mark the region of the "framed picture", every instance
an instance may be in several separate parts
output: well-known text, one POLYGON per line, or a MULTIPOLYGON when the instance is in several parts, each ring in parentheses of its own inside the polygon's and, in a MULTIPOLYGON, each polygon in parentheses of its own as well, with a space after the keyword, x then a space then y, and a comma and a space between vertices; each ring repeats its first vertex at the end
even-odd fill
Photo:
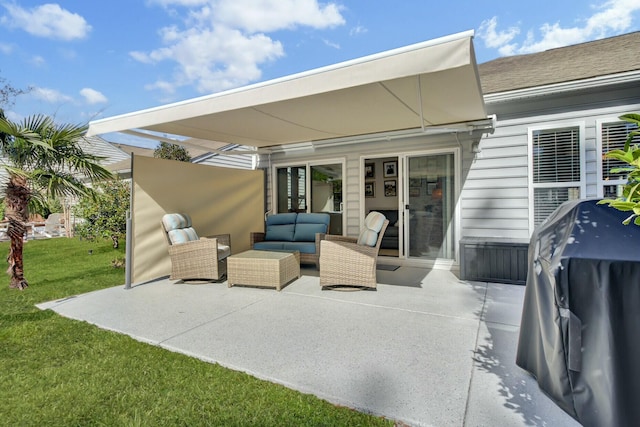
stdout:
POLYGON ((396 180, 386 180, 388 181, 384 181, 384 193, 386 197, 396 196, 396 180))
POLYGON ((428 183, 427 186, 427 194, 430 195, 431 195, 433 191, 436 187, 437 183, 433 182, 434 183, 428 183))
POLYGON ((421 192, 421 187, 419 186, 411 186, 409 192, 409 196, 412 197, 419 197, 421 192))
POLYGON ((365 179, 375 178, 375 163, 365 163, 364 172, 365 170, 365 179))
POLYGON ((374 182, 367 182, 369 183, 365 183, 364 191, 365 193, 365 197, 375 197, 375 187, 374 182))
POLYGON ((397 177, 397 161, 390 161, 388 162, 383 162, 384 176, 385 178, 390 177, 397 177))

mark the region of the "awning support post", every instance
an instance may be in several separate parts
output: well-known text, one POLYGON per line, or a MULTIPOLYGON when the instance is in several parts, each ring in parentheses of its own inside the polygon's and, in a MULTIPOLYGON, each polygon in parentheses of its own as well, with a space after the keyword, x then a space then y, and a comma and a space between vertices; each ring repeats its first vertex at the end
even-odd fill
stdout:
POLYGON ((421 83, 420 74, 415 77, 417 78, 418 88, 418 101, 419 105, 420 121, 422 132, 425 132, 425 122, 424 118, 422 93, 421 88, 421 83))

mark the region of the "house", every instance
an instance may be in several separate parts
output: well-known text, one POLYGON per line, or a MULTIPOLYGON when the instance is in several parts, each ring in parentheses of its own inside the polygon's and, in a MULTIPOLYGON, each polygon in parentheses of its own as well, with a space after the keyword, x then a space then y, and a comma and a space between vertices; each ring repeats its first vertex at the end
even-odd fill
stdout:
MULTIPOLYGON (((332 233, 357 235, 366 214, 371 210, 383 211, 392 223, 379 262, 460 270, 461 278, 522 283, 526 274, 527 244, 532 231, 557 205, 568 199, 598 197, 616 192, 622 178, 608 173, 610 164, 602 160, 602 153, 624 142, 628 127, 617 119, 620 114, 640 110, 640 59, 628 54, 640 49, 640 32, 533 54, 498 59, 477 66, 470 31, 267 82, 165 106, 92 122, 88 133, 143 130, 189 137, 185 142, 207 146, 209 140, 254 147, 255 171, 263 174, 218 188, 223 178, 212 178, 195 199, 212 198, 207 218, 217 218, 224 224, 225 215, 245 209, 261 211, 236 231, 237 250, 247 246, 241 235, 249 227, 262 227, 263 213, 290 211, 330 212, 332 233), (253 196, 233 202, 229 196, 241 184, 254 189, 253 196)), ((172 205, 169 196, 162 202, 141 190, 139 206, 155 205, 158 213, 172 205)), ((158 176, 156 167, 142 163, 139 177, 149 186, 158 176)), ((163 192, 172 184, 178 193, 189 184, 176 177, 162 184, 163 192)), ((133 237, 135 258, 135 241, 149 235, 140 229, 133 237)), ((139 222, 149 222, 151 217, 140 216, 139 222)), ((133 263, 141 273, 146 265, 133 263)), ((205 173, 199 170, 190 179, 205 173)))
POLYGON ((526 259, 522 262, 528 241, 534 229, 562 202, 574 199, 616 197, 624 183, 623 175, 610 174, 611 168, 620 164, 603 158, 603 152, 622 147, 631 128, 629 124, 618 119, 621 114, 640 111, 640 58, 630 53, 640 50, 640 31, 623 35, 531 54, 499 58, 479 65, 479 69, 487 112, 497 117, 494 132, 481 140, 474 160, 466 177, 460 200, 462 212, 462 256, 461 265, 463 277, 480 279, 524 282, 526 278, 526 259), (469 262, 465 264, 465 251, 469 262))

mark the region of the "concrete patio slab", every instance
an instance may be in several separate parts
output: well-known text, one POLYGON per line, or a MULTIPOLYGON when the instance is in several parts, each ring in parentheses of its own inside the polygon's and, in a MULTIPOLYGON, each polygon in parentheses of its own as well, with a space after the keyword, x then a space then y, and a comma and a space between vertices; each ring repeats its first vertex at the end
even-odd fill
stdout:
POLYGON ((489 283, 460 281, 450 272, 407 267, 394 271, 379 271, 377 291, 344 292, 320 290, 317 270, 303 269, 301 278, 286 286, 282 291, 239 286, 228 289, 226 283, 193 285, 161 280, 135 286, 129 290, 117 287, 38 305, 43 309, 51 309, 64 316, 89 322, 171 350, 223 365, 343 405, 418 426, 473 426, 578 425, 540 391, 534 379, 514 364, 524 287, 489 283))

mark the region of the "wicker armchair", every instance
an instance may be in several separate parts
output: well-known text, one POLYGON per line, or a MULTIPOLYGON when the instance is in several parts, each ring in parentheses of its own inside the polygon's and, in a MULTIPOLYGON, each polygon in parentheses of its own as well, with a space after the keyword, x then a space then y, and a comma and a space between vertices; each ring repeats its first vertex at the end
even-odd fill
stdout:
POLYGON ((377 234, 375 245, 358 244, 358 240, 362 240, 362 232, 360 238, 332 235, 326 235, 325 239, 321 241, 320 258, 320 285, 322 289, 331 288, 376 288, 377 284, 376 274, 377 258, 383 235, 389 223, 382 215, 376 212, 371 213, 380 215, 384 220, 377 234))
POLYGON ((231 254, 230 235, 224 234, 199 238, 191 225, 191 218, 186 214, 165 214, 162 220, 162 227, 168 242, 168 250, 171 260, 171 267, 170 280, 207 280, 220 281, 226 277, 227 267, 226 259, 231 254))

